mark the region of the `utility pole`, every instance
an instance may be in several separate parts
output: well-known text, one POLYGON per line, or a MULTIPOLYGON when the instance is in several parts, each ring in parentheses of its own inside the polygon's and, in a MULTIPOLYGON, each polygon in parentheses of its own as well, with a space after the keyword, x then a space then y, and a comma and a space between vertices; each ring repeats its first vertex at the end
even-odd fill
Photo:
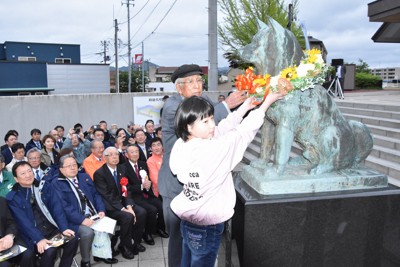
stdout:
POLYGON ((115 77, 115 87, 116 93, 119 93, 119 75, 118 58, 118 26, 117 19, 114 20, 115 32, 115 38, 114 42, 115 52, 115 66, 116 70, 115 77))
POLYGON ((208 84, 208 91, 217 91, 218 87, 218 69, 217 36, 217 1, 213 0, 209 0, 208 5, 208 35, 209 33, 208 42, 208 55, 209 61, 208 84))
POLYGON ((110 58, 108 55, 107 57, 108 43, 105 39, 105 41, 101 41, 101 45, 103 46, 103 52, 96 53, 96 54, 103 55, 103 60, 104 64, 108 64, 107 63, 108 60, 109 62, 110 58))
POLYGON ((127 5, 127 13, 128 31, 128 92, 131 93, 131 89, 132 71, 132 63, 131 50, 130 31, 130 5, 134 6, 134 4, 129 2, 132 1, 132 2, 135 0, 125 0, 128 2, 124 3, 127 5))
POLYGON ((142 92, 145 92, 145 87, 144 72, 144 62, 145 64, 144 57, 144 42, 142 42, 142 92))
POLYGON ((293 4, 289 4, 288 20, 288 22, 287 29, 291 31, 292 30, 293 14, 293 4))

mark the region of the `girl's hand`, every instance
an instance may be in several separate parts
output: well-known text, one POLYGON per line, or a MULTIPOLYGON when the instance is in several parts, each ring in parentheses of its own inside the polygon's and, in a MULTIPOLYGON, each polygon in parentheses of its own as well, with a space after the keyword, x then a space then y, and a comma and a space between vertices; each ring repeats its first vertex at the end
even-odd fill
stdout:
POLYGON ((242 118, 249 110, 250 110, 257 106, 254 103, 255 99, 254 97, 250 97, 246 99, 243 104, 239 107, 237 111, 238 111, 242 118))
POLYGON ((270 105, 276 101, 281 99, 285 96, 281 93, 272 93, 272 92, 268 94, 266 98, 261 105, 260 108, 264 110, 264 112, 266 112, 270 105))

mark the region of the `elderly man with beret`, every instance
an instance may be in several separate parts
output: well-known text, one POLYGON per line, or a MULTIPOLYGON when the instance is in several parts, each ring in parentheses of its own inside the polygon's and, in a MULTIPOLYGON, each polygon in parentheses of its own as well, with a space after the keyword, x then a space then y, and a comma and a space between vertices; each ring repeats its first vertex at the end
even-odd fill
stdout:
MULTIPOLYGON (((203 80, 202 78, 203 72, 200 66, 194 64, 186 65, 186 64, 179 67, 171 76, 171 80, 175 85, 178 94, 175 94, 168 98, 163 107, 161 122, 163 126, 162 131, 164 150, 163 162, 159 173, 158 188, 163 200, 163 211, 167 230, 170 234, 168 249, 168 266, 175 267, 181 266, 182 244, 182 240, 180 232, 180 219, 174 214, 170 208, 170 203, 174 197, 178 195, 182 190, 182 185, 172 173, 169 166, 170 153, 174 144, 177 139, 174 128, 174 119, 176 110, 183 99, 196 95, 201 96, 213 103, 207 96, 202 96, 203 88, 203 80)), ((245 94, 240 91, 235 91, 224 101, 214 105, 215 111, 214 118, 217 123, 228 115, 229 111, 242 103, 246 98, 245 94)))

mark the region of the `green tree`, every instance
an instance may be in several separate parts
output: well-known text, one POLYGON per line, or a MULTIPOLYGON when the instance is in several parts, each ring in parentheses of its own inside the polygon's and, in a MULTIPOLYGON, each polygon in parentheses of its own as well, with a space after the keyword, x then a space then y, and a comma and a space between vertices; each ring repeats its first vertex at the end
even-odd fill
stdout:
MULTIPOLYGON (((224 15, 223 22, 218 25, 218 33, 220 38, 220 42, 227 48, 227 52, 223 55, 228 59, 232 67, 236 62, 239 68, 246 68, 248 64, 241 62, 238 54, 238 50, 250 43, 252 38, 257 32, 257 19, 266 22, 268 16, 273 18, 285 28, 288 23, 288 13, 283 0, 218 0, 220 8, 224 15)), ((304 48, 304 39, 300 27, 292 23, 292 30, 296 37, 304 48)), ((293 14, 296 14, 297 0, 294 3, 293 14)))
POLYGON ((369 66, 366 62, 361 59, 359 59, 357 64, 356 65, 356 73, 371 73, 370 67, 369 66))
MULTIPOLYGON (((134 69, 132 70, 131 79, 131 92, 142 92, 142 73, 140 69, 134 69)), ((120 83, 120 92, 128 92, 128 87, 129 73, 127 72, 120 72, 120 77, 119 75, 120 83)), ((145 76, 144 81, 145 79, 145 85, 149 83, 148 74, 149 73, 145 72, 145 76)))

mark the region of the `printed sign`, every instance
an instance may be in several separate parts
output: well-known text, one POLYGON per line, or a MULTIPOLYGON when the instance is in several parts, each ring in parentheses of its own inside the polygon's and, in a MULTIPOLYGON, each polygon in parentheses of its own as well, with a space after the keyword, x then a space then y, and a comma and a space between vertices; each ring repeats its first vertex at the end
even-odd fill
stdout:
POLYGON ((163 96, 133 96, 133 110, 134 114, 133 115, 135 124, 139 125, 144 126, 146 121, 150 119, 153 120, 156 126, 160 124, 160 110, 165 102, 162 101, 163 96))

